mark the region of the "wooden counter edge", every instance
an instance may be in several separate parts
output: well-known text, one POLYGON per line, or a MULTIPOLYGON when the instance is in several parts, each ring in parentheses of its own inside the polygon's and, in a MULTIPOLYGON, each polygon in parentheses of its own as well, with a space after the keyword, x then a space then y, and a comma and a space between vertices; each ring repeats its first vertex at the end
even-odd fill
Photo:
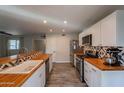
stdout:
MULTIPOLYGON (((113 66, 109 67, 110 66, 104 65, 102 62, 101 65, 106 66, 106 68, 99 66, 95 65, 95 62, 89 62, 90 59, 86 58, 84 60, 88 62, 90 64, 94 66, 102 71, 124 71, 124 65, 123 67, 121 66, 115 66, 117 67, 113 66), (108 67, 108 68, 107 69, 107 67, 108 67)), ((99 58, 99 60, 100 60, 100 59, 99 58)))

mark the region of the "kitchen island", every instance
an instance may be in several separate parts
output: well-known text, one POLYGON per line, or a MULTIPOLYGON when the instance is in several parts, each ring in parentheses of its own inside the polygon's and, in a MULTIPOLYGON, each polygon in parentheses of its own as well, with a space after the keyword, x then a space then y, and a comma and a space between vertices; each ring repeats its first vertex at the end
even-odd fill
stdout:
MULTIPOLYGON (((35 74, 36 71, 44 64, 45 64, 45 61, 51 57, 51 54, 40 54, 36 57, 31 59, 34 60, 43 60, 43 62, 42 62, 32 71, 30 72, 32 73, 24 74, 0 74, 0 87, 18 87, 23 86, 24 83, 34 74, 35 74)), ((15 56, 6 58, 2 58, 0 62, 1 63, 6 62, 4 63, 11 61, 11 60, 15 60, 16 56, 15 54, 15 56)))

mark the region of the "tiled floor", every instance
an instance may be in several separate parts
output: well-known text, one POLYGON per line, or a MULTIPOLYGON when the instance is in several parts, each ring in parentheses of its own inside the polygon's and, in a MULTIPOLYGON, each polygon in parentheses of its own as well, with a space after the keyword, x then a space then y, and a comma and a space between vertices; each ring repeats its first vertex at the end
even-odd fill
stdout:
POLYGON ((81 82, 78 77, 76 73, 76 70, 71 64, 67 63, 58 63, 60 64, 55 63, 53 66, 53 69, 49 78, 48 82, 47 87, 85 87, 86 85, 86 84, 81 82))

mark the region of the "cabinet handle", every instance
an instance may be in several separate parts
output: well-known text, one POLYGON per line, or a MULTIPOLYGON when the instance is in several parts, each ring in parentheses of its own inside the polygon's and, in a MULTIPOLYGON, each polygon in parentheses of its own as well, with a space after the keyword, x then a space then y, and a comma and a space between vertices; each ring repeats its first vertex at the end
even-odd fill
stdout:
POLYGON ((93 71, 96 72, 96 70, 92 68, 93 71))

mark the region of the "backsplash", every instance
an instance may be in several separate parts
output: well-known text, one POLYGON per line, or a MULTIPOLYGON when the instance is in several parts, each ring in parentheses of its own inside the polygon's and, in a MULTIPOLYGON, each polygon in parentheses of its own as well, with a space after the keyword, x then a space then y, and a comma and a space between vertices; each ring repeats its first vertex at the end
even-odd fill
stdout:
POLYGON ((117 49, 122 50, 119 54, 119 60, 123 65, 124 63, 124 47, 112 47, 108 46, 110 47, 106 46, 84 46, 84 51, 89 50, 93 51, 97 51, 98 53, 98 57, 101 58, 107 57, 109 54, 107 53, 107 49, 110 48, 119 48, 117 49))

